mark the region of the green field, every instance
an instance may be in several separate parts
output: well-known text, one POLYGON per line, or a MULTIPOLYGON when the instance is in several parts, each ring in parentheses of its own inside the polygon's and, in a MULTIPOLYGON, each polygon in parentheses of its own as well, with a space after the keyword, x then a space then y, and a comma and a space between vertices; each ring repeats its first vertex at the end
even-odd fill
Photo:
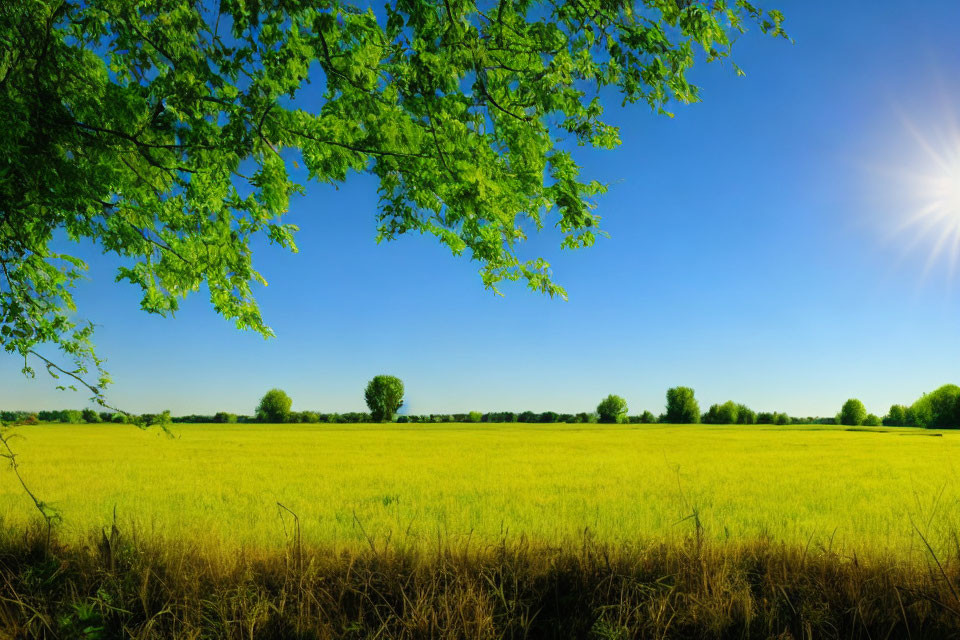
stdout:
MULTIPOLYGON (((111 521, 115 507, 120 528, 145 536, 184 538, 222 548, 275 548, 286 543, 277 502, 299 515, 305 542, 347 548, 387 541, 402 548, 468 539, 482 544, 521 538, 552 545, 581 539, 585 531, 596 540, 613 543, 673 540, 695 535, 698 521, 707 540, 743 542, 762 540, 863 555, 894 553, 904 557, 926 553, 918 529, 936 549, 954 548, 953 534, 960 522, 960 490, 957 473, 960 433, 901 429, 850 430, 812 427, 603 426, 591 425, 176 425, 175 438, 126 426, 49 425, 16 429, 24 437, 13 439, 23 475, 36 494, 59 509, 61 538, 81 540, 111 521)), ((0 471, 0 512, 5 526, 18 526, 37 516, 6 465, 0 471)))

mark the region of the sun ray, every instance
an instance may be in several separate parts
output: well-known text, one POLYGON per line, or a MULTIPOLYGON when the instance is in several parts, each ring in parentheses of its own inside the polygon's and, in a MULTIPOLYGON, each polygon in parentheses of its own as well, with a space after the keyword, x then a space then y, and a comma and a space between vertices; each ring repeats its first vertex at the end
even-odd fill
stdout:
POLYGON ((923 280, 933 271, 937 264, 945 260, 950 280, 960 263, 960 127, 956 118, 952 115, 944 119, 945 127, 938 132, 925 132, 911 119, 901 116, 904 127, 914 145, 913 166, 890 174, 903 187, 906 200, 903 212, 889 229, 887 239, 896 243, 906 255, 916 252, 924 253, 922 276, 923 280))

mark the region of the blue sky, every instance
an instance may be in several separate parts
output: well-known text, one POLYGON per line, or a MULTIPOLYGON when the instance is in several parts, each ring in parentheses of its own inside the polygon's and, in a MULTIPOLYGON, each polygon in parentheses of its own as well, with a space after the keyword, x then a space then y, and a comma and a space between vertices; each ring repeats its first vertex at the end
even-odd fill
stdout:
MULTIPOLYGON (((656 116, 645 108, 608 106, 610 119, 622 127, 623 146, 613 152, 581 151, 586 175, 611 184, 598 210, 611 237, 584 251, 560 252, 554 232, 532 240, 528 249, 546 256, 571 297, 567 303, 509 286, 499 298, 482 288, 475 263, 452 257, 431 238, 411 237, 375 245, 376 183, 366 176, 355 177, 338 189, 314 184, 293 205, 287 221, 300 225, 299 255, 259 246, 255 262, 270 282, 257 296, 277 339, 239 332, 212 311, 202 293, 188 300, 174 320, 142 314, 134 287, 112 283, 116 261, 85 245, 76 249, 92 266, 77 295, 82 314, 98 323, 97 343, 116 382, 109 391, 111 401, 134 412, 170 409, 175 413, 251 412, 263 391, 278 385, 293 396, 295 410, 346 411, 363 409, 363 384, 378 372, 399 375, 406 384, 409 411, 426 413, 477 410, 592 410, 608 392, 625 396, 632 412, 663 410, 665 389, 680 384, 695 387, 702 408, 729 399, 797 415, 833 415, 847 397, 859 397, 876 414, 946 382, 960 382, 960 285, 946 258, 927 261, 942 224, 917 241, 917 227, 895 227, 917 204, 898 179, 908 171, 924 173, 931 164, 903 123, 910 121, 935 146, 948 146, 948 119, 960 115, 960 44, 955 35, 960 6, 952 0, 915 3, 851 1, 826 4, 781 1, 795 45, 749 34, 736 43, 735 58, 748 75, 738 79, 729 66, 701 67, 693 77, 703 85, 704 103, 678 109, 674 120, 656 116)), ((50 378, 24 379, 17 359, 4 355, 0 372, 0 408, 85 407, 87 394, 56 391, 50 378)))

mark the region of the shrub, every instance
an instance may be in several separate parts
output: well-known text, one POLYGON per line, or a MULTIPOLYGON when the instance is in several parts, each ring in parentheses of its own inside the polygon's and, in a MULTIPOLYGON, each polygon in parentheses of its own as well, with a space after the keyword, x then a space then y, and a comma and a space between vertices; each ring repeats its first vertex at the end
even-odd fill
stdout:
POLYGON ((700 422, 700 413, 699 406, 694 396, 694 389, 686 387, 675 387, 668 390, 666 395, 667 403, 667 408, 665 416, 666 423, 677 424, 695 424, 700 422))
POLYGON ((645 410, 640 417, 640 422, 646 424, 652 424, 657 422, 657 417, 649 411, 645 410))
POLYGON ((99 413, 92 409, 83 409, 81 413, 83 421, 87 423, 101 423, 101 418, 99 413))
POLYGON ((864 426, 881 426, 882 422, 880 418, 874 414, 868 414, 865 419, 863 423, 864 426))
POLYGON ((581 412, 576 414, 575 418, 575 422, 580 423, 586 424, 591 422, 591 415, 585 412, 581 412))
POLYGON ((843 405, 836 421, 841 425, 854 426, 862 425, 867 416, 866 410, 862 402, 857 399, 848 399, 843 405))
POLYGON ((792 421, 791 417, 785 413, 774 413, 774 424, 779 425, 791 425, 792 421))
POLYGON ((466 422, 474 423, 478 423, 482 421, 483 415, 481 412, 476 411, 472 411, 467 414, 466 422))
POLYGON ((365 399, 373 421, 378 422, 392 421, 394 415, 401 406, 404 393, 404 387, 402 382, 398 377, 387 375, 376 375, 368 384, 365 390, 365 399))
POLYGON ((262 398, 256 410, 257 419, 261 422, 272 423, 281 423, 287 421, 292 404, 292 400, 285 392, 278 388, 274 388, 267 392, 262 398))
POLYGON ((908 414, 912 419, 909 423, 926 428, 940 428, 960 426, 960 387, 949 384, 941 387, 930 393, 924 395, 911 406, 908 414))
POLYGON ((120 412, 116 412, 111 415, 110 422, 114 423, 119 424, 125 423, 127 420, 126 416, 120 412))
POLYGON ((621 422, 626 414, 628 409, 626 401, 622 398, 616 395, 611 394, 601 401, 597 407, 598 422, 608 424, 621 422))
POLYGON ((219 412, 214 415, 213 420, 214 423, 236 423, 238 419, 236 414, 229 413, 225 412, 219 412))

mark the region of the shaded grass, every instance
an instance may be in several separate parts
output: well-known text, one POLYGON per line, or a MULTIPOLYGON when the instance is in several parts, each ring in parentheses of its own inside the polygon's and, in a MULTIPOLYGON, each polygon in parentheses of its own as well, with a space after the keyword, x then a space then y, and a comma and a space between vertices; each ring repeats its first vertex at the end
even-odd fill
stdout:
POLYGON ((657 638, 944 638, 960 636, 960 608, 955 587, 960 574, 955 556, 917 565, 844 556, 766 542, 744 544, 708 542, 694 536, 672 544, 608 546, 585 535, 578 545, 559 548, 517 542, 398 550, 385 541, 370 541, 368 548, 341 552, 301 545, 293 531, 286 549, 214 555, 188 541, 158 545, 126 535, 112 526, 80 545, 44 547, 44 533, 38 529, 0 534, 0 637, 171 638, 573 638, 596 639, 657 638))

